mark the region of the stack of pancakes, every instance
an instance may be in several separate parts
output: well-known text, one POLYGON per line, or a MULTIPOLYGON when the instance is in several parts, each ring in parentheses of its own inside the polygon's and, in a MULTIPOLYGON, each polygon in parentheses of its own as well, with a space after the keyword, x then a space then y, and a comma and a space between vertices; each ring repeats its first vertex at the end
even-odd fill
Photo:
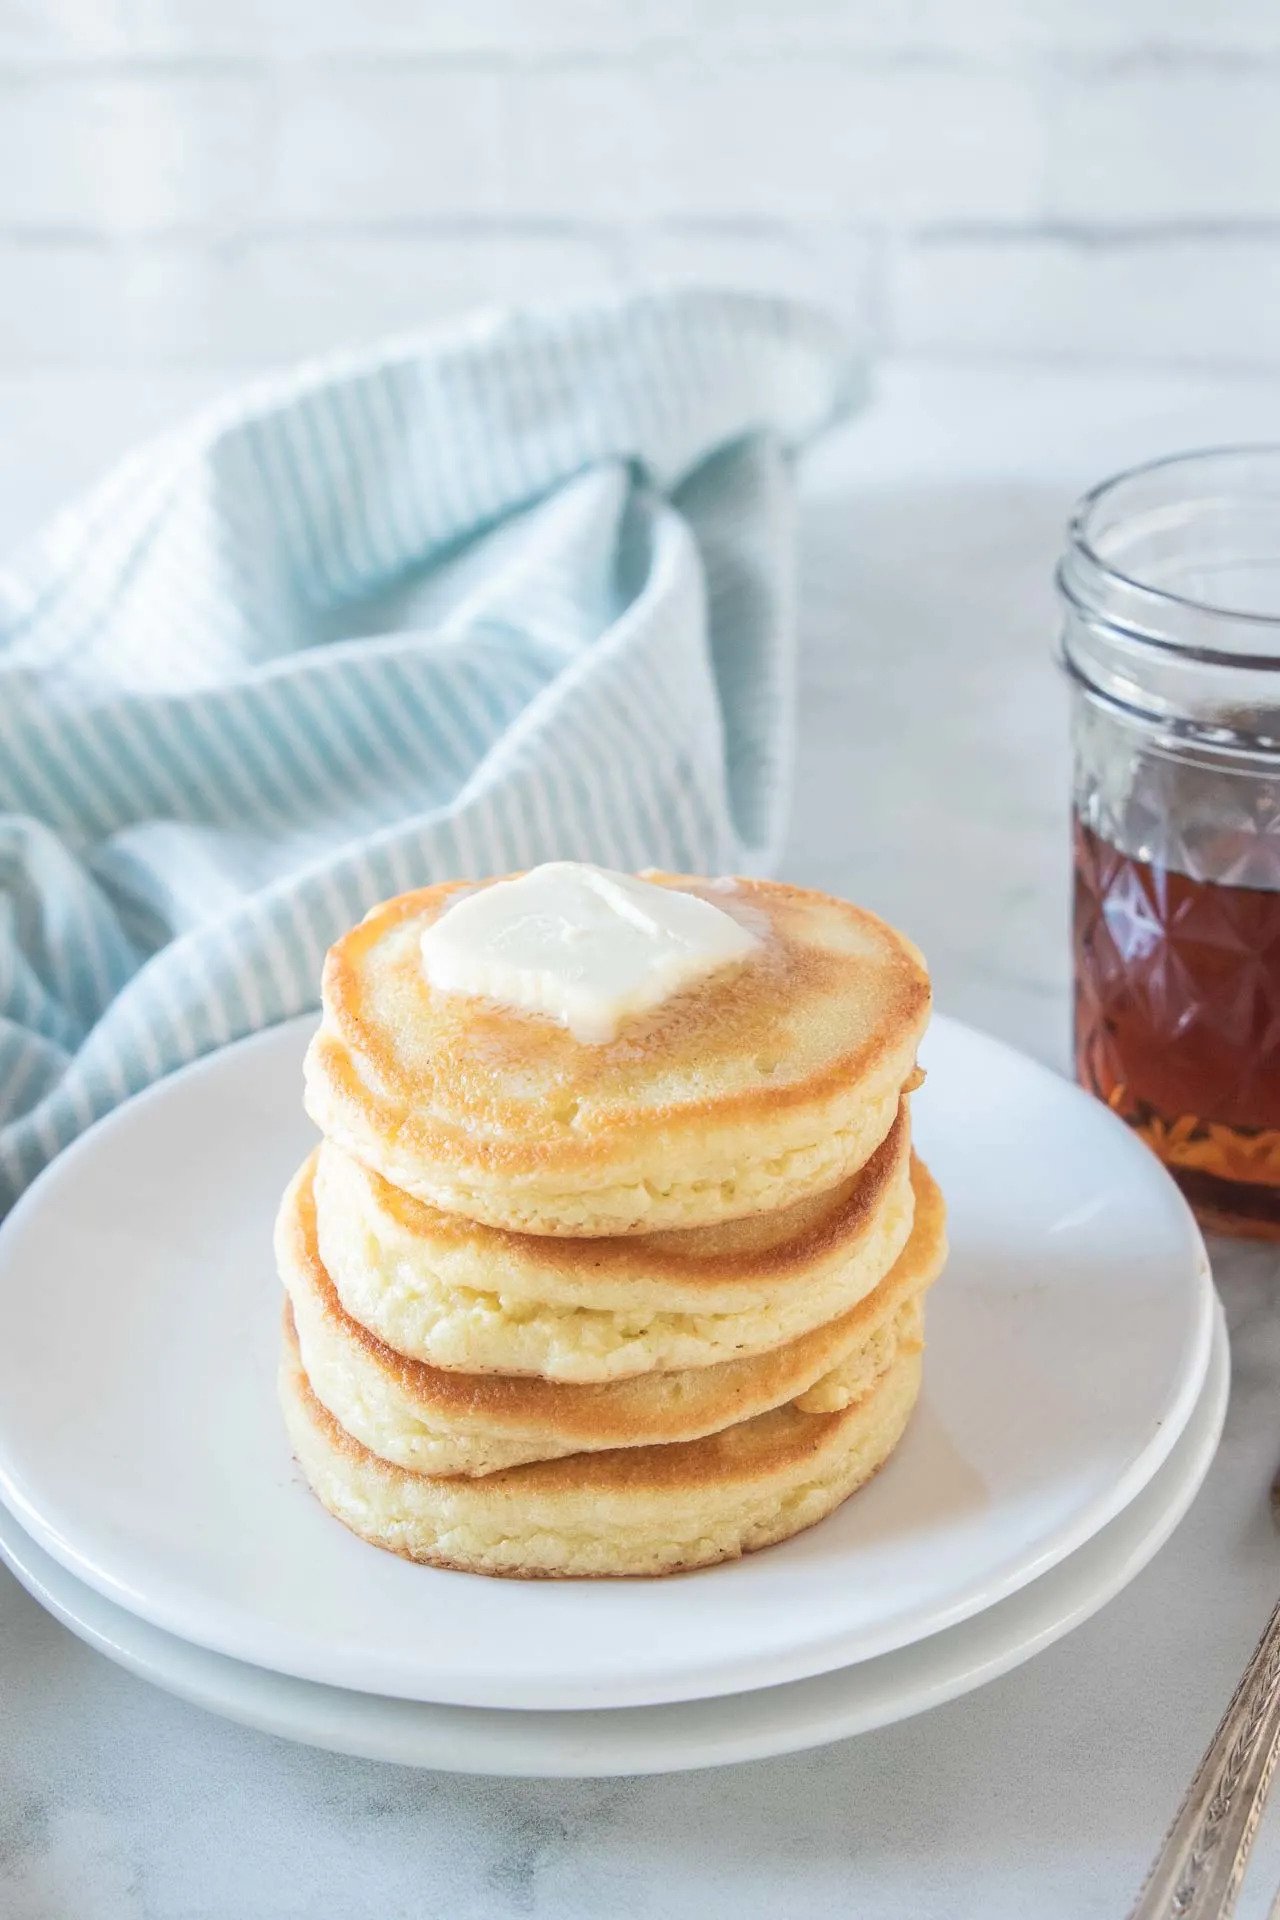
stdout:
POLYGON ((829 897, 774 883, 645 876, 706 898, 759 936, 753 954, 626 1022, 613 1042, 586 1045, 551 1019, 427 984, 420 936, 459 891, 438 885, 387 902, 334 946, 325 965, 322 1023, 307 1058, 307 1106, 325 1139, 288 1188, 277 1225, 277 1256, 287 1295, 281 1394, 295 1455, 324 1506, 363 1538, 416 1560, 494 1574, 537 1576, 657 1574, 708 1564, 789 1537, 827 1514, 881 1466, 902 1433, 920 1386, 924 1293, 945 1258, 943 1202, 911 1148, 908 1099, 929 1004, 928 976, 912 944, 871 915, 829 897))

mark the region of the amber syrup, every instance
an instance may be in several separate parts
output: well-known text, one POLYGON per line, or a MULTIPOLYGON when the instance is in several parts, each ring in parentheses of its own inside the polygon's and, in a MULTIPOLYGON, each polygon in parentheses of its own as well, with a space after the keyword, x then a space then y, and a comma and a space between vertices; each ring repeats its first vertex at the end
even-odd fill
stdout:
POLYGON ((1214 1229, 1280 1240, 1280 892, 1201 881, 1122 852, 1075 820, 1074 904, 1075 1049, 1077 1078, 1133 1126, 1167 1165, 1204 1222, 1214 1229))

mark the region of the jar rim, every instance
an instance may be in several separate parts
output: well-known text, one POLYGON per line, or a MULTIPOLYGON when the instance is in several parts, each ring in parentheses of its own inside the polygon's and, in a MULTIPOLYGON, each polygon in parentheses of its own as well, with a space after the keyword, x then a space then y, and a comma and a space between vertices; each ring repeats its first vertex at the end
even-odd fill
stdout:
MULTIPOLYGON (((1264 612, 1187 594, 1125 570, 1100 551, 1093 536, 1096 514, 1128 484, 1181 467, 1191 469, 1199 463, 1231 459, 1275 459, 1280 483, 1280 441, 1230 443, 1187 450, 1132 464, 1103 479, 1078 498, 1068 521, 1068 543, 1076 557, 1120 590, 1155 609, 1164 608, 1247 626, 1256 631, 1274 631, 1280 645, 1280 612, 1264 612)), ((1216 658, 1225 663, 1245 664, 1232 650, 1210 647, 1192 649, 1192 657, 1216 658)), ((1131 624, 1127 628, 1130 639, 1161 649, 1170 642, 1131 624)), ((1280 654, 1249 653, 1248 664, 1255 669, 1280 668, 1280 654)))

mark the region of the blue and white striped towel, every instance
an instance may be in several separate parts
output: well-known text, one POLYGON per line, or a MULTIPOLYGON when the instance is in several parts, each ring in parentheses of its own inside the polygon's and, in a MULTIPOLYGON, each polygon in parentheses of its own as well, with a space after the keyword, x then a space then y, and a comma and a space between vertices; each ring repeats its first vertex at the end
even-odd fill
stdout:
POLYGON ((793 638, 790 455, 860 393, 859 370, 826 320, 785 302, 689 290, 511 317, 326 360, 222 404, 134 454, 0 573, 0 1210, 68 1140, 123 1097, 198 1054, 313 1005, 325 947, 379 898, 437 877, 492 873, 555 856, 703 871, 766 866, 777 848, 789 771, 793 638))

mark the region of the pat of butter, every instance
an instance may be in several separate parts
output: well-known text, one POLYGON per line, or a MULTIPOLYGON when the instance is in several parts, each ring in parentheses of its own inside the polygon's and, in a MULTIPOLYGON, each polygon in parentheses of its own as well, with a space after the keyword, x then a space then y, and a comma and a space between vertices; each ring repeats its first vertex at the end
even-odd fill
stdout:
POLYGON ((579 1042, 602 1043, 614 1039, 622 1022, 750 953, 759 941, 727 913, 698 896, 585 864, 557 861, 539 866, 516 880, 495 883, 462 897, 424 931, 420 947, 429 984, 443 991, 482 996, 560 1021, 579 1042))

